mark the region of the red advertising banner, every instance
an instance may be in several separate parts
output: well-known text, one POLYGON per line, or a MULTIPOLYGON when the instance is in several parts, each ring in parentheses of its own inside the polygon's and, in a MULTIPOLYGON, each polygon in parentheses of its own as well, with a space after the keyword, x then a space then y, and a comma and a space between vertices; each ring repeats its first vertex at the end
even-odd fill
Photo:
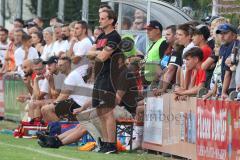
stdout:
POLYGON ((217 100, 208 100, 204 101, 198 98, 197 103, 197 107, 196 114, 197 118, 196 122, 197 132, 197 139, 196 143, 197 157, 198 160, 226 160, 237 159, 240 146, 239 140, 240 128, 240 103, 238 102, 223 101, 217 100))

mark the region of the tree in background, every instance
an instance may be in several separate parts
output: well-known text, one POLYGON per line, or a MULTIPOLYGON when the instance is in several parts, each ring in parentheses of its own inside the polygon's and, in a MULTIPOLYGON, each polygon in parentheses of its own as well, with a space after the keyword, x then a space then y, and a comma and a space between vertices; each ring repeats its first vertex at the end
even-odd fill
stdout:
MULTIPOLYGON (((81 20, 82 14, 81 9, 82 11, 82 0, 65 0, 64 11, 64 21, 65 23, 69 23, 75 20, 81 20)), ((42 18, 43 18, 45 22, 45 26, 48 26, 50 18, 56 16, 57 16, 58 8, 58 0, 43 0, 42 3, 42 18)), ((101 4, 100 0, 89 0, 89 25, 93 27, 94 26, 98 25, 98 9, 100 4, 101 4)), ((31 0, 31 5, 28 6, 30 9, 32 13, 36 14, 37 12, 37 0, 31 0)))

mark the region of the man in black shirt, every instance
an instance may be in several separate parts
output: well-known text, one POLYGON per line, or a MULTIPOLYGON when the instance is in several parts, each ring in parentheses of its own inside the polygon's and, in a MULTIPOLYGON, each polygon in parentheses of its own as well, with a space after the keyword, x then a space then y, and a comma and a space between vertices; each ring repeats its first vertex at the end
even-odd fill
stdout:
POLYGON ((116 68, 118 57, 124 56, 118 48, 119 43, 121 42, 121 38, 119 34, 115 31, 114 27, 117 21, 117 17, 115 15, 114 11, 110 10, 104 10, 99 13, 99 20, 100 26, 104 32, 97 38, 96 42, 90 50, 88 55, 89 59, 95 60, 95 80, 92 97, 92 106, 97 108, 97 113, 100 118, 101 123, 102 127, 101 126, 103 137, 103 147, 101 147, 100 152, 107 153, 105 154, 114 153, 117 151, 115 138, 116 132, 116 124, 115 119, 113 114, 113 110, 115 106, 115 93, 114 84, 116 84, 116 80, 119 75, 120 71, 116 68))

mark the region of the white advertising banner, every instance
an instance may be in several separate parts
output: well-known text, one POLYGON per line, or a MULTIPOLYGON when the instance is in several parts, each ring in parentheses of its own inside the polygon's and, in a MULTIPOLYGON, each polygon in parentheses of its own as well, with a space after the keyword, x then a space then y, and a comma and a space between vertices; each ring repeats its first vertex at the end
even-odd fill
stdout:
POLYGON ((147 142, 162 145, 163 141, 163 122, 164 118, 163 109, 163 98, 161 97, 148 97, 146 100, 145 110, 144 117, 144 142, 147 142))

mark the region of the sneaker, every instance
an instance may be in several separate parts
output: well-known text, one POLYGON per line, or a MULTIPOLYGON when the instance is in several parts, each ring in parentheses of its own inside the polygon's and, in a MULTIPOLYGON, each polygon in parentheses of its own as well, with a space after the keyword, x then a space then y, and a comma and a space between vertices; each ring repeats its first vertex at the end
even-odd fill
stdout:
POLYGON ((78 148, 79 151, 90 151, 94 150, 96 146, 96 142, 89 142, 87 143, 83 146, 78 148))
POLYGON ((63 145, 60 139, 56 136, 48 136, 46 137, 47 141, 47 146, 50 148, 58 148, 62 146, 63 146, 63 145))
POLYGON ((48 147, 47 142, 47 135, 46 135, 42 132, 37 132, 36 135, 38 139, 38 143, 40 146, 45 148, 48 147))
POLYGON ((99 151, 97 152, 101 153, 105 153, 105 152, 107 148, 107 142, 101 142, 99 151))
POLYGON ((107 143, 107 147, 105 149, 103 153, 106 154, 111 154, 118 153, 118 151, 115 143, 107 143))

